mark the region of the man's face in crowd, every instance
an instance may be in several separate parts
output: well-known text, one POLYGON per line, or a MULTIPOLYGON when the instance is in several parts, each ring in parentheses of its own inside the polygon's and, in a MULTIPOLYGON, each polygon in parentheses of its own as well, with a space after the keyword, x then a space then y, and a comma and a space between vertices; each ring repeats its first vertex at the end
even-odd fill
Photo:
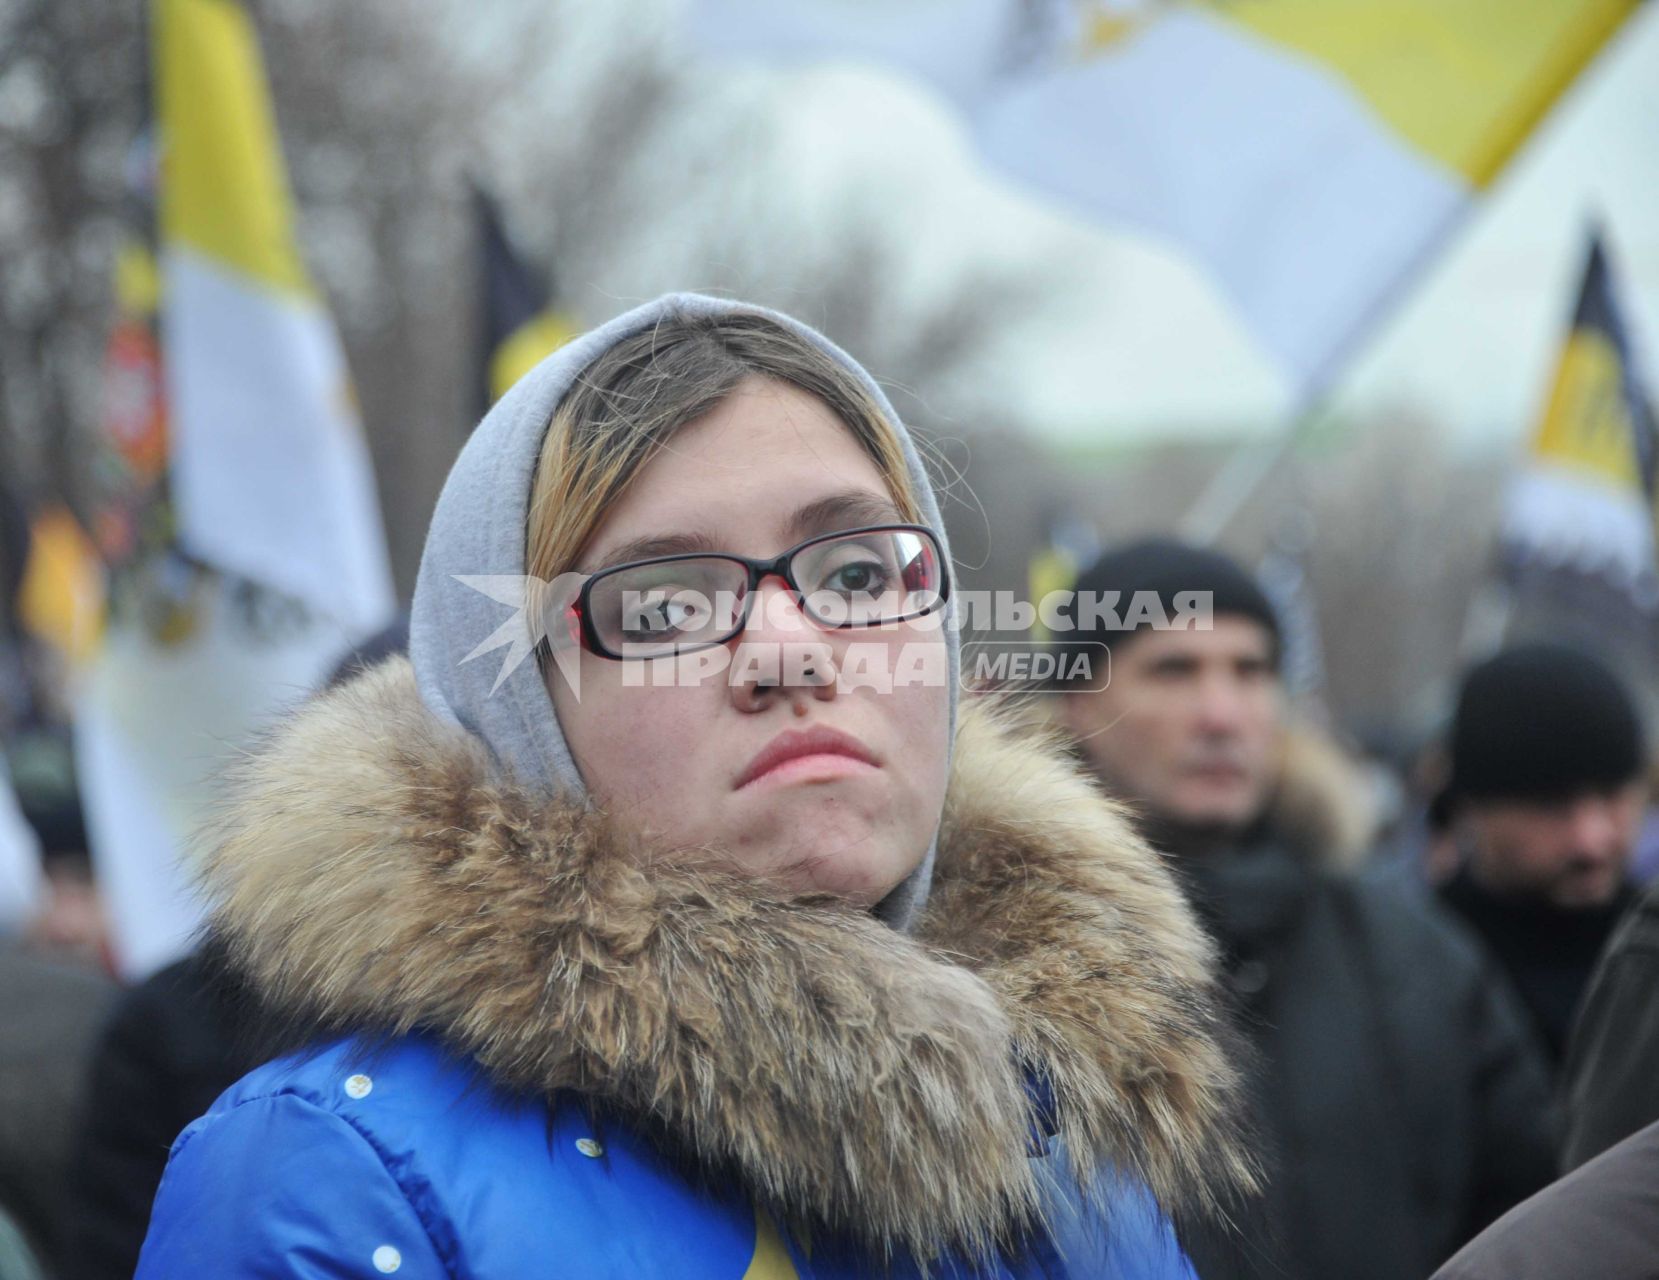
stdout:
POLYGON ((1462 820, 1472 875, 1491 892, 1540 898, 1558 907, 1569 909, 1597 907, 1611 900, 1624 879, 1641 824, 1646 798, 1646 786, 1638 780, 1616 789, 1586 792, 1554 803, 1516 800, 1468 802, 1462 820))
POLYGON ((1070 692, 1061 698, 1065 720, 1094 769, 1120 795, 1141 805, 1153 819, 1222 837, 1246 827, 1261 814, 1278 779, 1283 703, 1269 631, 1257 622, 1237 615, 1218 615, 1211 630, 1147 631, 1114 648, 1109 681, 1103 690, 1070 692))

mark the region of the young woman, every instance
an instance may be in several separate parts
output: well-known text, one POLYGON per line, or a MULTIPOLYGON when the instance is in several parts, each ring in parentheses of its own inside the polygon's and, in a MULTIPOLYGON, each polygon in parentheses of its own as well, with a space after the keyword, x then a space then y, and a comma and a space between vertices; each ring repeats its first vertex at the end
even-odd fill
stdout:
POLYGON ((632 311, 548 358, 489 414, 462 453, 435 510, 414 601, 410 651, 301 708, 249 763, 225 832, 203 875, 217 937, 272 1008, 303 1026, 310 1047, 253 1071, 176 1140, 138 1272, 142 1280, 213 1277, 846 1276, 880 1274, 1190 1276, 1165 1214, 1214 1204, 1251 1179, 1231 1125, 1235 1088, 1212 999, 1210 950, 1157 859, 1055 754, 958 705, 945 528, 915 447, 871 377, 821 336, 776 313, 680 294, 632 311), (528 579, 527 609, 498 604, 528 579))

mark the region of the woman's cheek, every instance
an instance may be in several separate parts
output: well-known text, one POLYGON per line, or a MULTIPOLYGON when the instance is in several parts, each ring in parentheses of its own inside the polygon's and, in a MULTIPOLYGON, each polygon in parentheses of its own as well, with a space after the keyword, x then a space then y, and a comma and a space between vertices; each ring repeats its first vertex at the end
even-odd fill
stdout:
POLYGON ((914 682, 898 684, 887 696, 892 702, 890 714, 913 759, 936 786, 945 775, 950 745, 948 741, 951 697, 947 650, 936 632, 911 640, 912 652, 920 651, 923 657, 909 668, 919 677, 914 682))
POLYGON ((604 789, 611 807, 643 806, 647 811, 639 816, 655 822, 671 814, 678 829, 701 833, 704 816, 713 804, 715 780, 709 774, 709 763, 717 757, 707 731, 708 713, 693 705, 705 691, 693 688, 669 689, 623 689, 616 705, 598 718, 604 739, 603 774, 609 784, 604 789))
POLYGON ((910 780, 914 802, 930 839, 942 812, 949 783, 950 729, 950 689, 930 687, 914 691, 917 695, 914 705, 908 708, 911 758, 917 762, 918 775, 910 780))

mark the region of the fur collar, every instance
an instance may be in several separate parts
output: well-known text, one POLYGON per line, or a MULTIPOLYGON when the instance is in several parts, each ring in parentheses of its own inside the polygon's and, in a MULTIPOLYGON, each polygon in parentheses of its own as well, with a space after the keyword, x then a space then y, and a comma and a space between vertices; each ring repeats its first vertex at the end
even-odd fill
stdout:
POLYGON ((709 1167, 733 1168, 782 1218, 850 1234, 882 1250, 986 1249, 1013 1239, 1039 1210, 1036 1174, 1027 1155, 1033 1115, 1017 1058, 1049 1089, 1057 1128, 1080 1168, 1110 1162, 1143 1178, 1168 1210, 1212 1207, 1253 1180, 1232 1120, 1239 1087, 1212 992, 1213 952, 1158 859, 1056 752, 1000 726, 981 708, 963 712, 933 891, 913 938, 832 900, 783 898, 708 861, 646 859, 596 811, 541 801, 493 778, 483 745, 422 706, 408 661, 396 658, 300 708, 241 769, 220 835, 201 872, 216 937, 272 1009, 318 1029, 397 1034, 428 1027, 507 1089, 545 1094, 571 1089, 616 1112, 663 1125, 709 1167))

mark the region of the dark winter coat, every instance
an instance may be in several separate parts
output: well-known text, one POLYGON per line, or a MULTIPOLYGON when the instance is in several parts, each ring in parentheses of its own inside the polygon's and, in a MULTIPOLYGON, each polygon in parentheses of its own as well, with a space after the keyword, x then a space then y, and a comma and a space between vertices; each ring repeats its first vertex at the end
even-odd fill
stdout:
POLYGON ((1614 934, 1590 984, 1572 1040, 1565 1074, 1566 1128, 1562 1166, 1572 1170, 1639 1129, 1659 1121, 1659 882, 1652 883, 1614 934))
POLYGON ((408 663, 395 659, 303 709, 253 761, 226 838, 206 871, 217 929, 273 1009, 359 1036, 254 1071, 180 1136, 158 1196, 139 1279, 400 1275, 510 1280, 532 1275, 843 1276, 874 1273, 890 1254, 901 1277, 916 1256, 963 1260, 968 1274, 1174 1280, 1191 1276, 1162 1214, 1249 1181, 1230 1123, 1237 1091, 1212 993, 1214 955, 1159 860, 1067 765, 970 712, 961 719, 932 895, 913 937, 832 899, 783 899, 761 883, 685 859, 646 859, 600 815, 494 781, 483 745, 423 708, 408 663))
POLYGON ((208 953, 196 953, 168 966, 119 996, 89 1065, 86 1120, 77 1142, 68 1201, 69 1216, 75 1225, 64 1244, 58 1280, 130 1280, 137 1265, 154 1198, 174 1140, 189 1123, 204 1113, 224 1090, 260 1062, 247 1047, 254 1034, 251 1006, 208 953))
POLYGON ((75 1224, 65 1211, 70 1183, 71 1155, 87 1101, 84 1069, 99 1030, 119 989, 113 981, 99 973, 41 958, 9 943, 0 944, 0 1203, 44 1263, 51 1264, 75 1224))
POLYGON ((1465 869, 1440 890, 1440 900, 1468 925, 1498 962, 1529 1015, 1546 1051, 1553 1080, 1565 1057, 1569 1033, 1598 960, 1620 919, 1635 901, 1635 891, 1626 885, 1607 905, 1570 910, 1524 896, 1500 896, 1482 888, 1465 869))
POLYGON ((1235 851, 1181 861, 1196 902, 1224 948, 1228 976, 1259 1054, 1253 1087, 1270 1167, 1267 1209, 1235 1239, 1195 1232, 1186 1243, 1204 1280, 1258 1277, 1359 1280, 1420 1280, 1493 1217, 1545 1183, 1553 1174, 1549 1082, 1523 1013, 1478 943, 1417 889, 1332 869, 1312 833, 1283 826, 1235 851))
POLYGON ((1509 1212, 1461 1251, 1434 1276, 1435 1280, 1652 1280, 1659 1275, 1659 1126, 1659 1122, 1628 1138, 1509 1212))

